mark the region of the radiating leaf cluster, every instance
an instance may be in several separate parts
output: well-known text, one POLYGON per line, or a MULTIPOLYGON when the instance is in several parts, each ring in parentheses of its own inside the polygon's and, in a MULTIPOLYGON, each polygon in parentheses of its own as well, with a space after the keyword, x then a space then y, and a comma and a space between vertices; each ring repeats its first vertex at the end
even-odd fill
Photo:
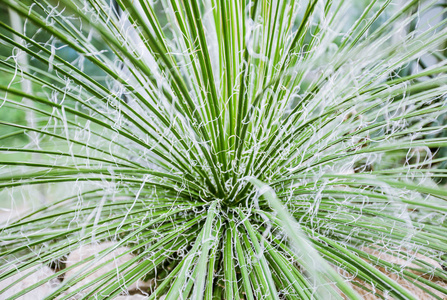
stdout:
POLYGON ((64 279, 47 299, 109 299, 126 292, 126 288, 137 281, 156 279, 156 283, 144 293, 152 300, 166 294, 167 299, 360 299, 366 293, 397 299, 417 299, 410 286, 437 300, 447 296, 447 272, 442 268, 447 250, 447 190, 436 182, 447 176, 442 148, 447 146, 446 123, 439 122, 447 112, 446 8, 443 1, 370 1, 360 13, 354 13, 359 1, 303 0, 298 1, 278 0, 115 0, 0 0, 1 7, 7 9, 11 18, 0 18, 0 44, 8 54, 1 57, 0 112, 22 112, 27 118, 10 120, 0 119, 0 190, 12 202, 27 186, 60 187, 56 195, 18 220, 7 220, 0 232, 0 283, 20 273, 23 277, 14 284, 0 287, 0 294, 13 288, 43 264, 55 268, 55 274, 17 293, 11 300, 32 291, 52 278, 64 279), (101 267, 96 262, 124 245, 134 258, 84 285, 75 285, 101 267), (101 243, 114 240, 115 246, 91 255, 72 267, 63 268, 68 254, 86 244, 101 243), (63 274, 83 263, 86 267, 69 278, 63 274), (409 264, 386 261, 381 254, 388 254, 409 264))

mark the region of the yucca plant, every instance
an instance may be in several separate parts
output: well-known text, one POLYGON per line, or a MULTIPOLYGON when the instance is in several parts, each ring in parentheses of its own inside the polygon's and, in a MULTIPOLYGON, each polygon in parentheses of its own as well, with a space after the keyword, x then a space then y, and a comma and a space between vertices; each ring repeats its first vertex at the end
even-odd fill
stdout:
POLYGON ((56 283, 45 299, 110 299, 128 293, 129 287, 142 280, 152 284, 138 292, 150 299, 340 299, 384 298, 405 299, 445 299, 447 292, 447 271, 442 269, 447 247, 447 190, 438 183, 447 173, 440 165, 447 160, 437 149, 447 146, 446 125, 436 121, 447 113, 446 99, 447 85, 445 2, 439 1, 410 1, 372 0, 359 11, 360 1, 302 0, 115 0, 1 0, 1 90, 0 183, 2 203, 24 202, 28 212, 17 219, 7 218, 0 232, 0 293, 14 299, 32 294, 49 282, 56 283), (73 265, 65 264, 68 256, 82 248, 91 250, 73 265), (20 284, 37 274, 43 266, 54 271, 25 286, 20 284), (114 267, 94 276, 111 261, 114 267), (7 119, 14 112, 23 118, 7 119))

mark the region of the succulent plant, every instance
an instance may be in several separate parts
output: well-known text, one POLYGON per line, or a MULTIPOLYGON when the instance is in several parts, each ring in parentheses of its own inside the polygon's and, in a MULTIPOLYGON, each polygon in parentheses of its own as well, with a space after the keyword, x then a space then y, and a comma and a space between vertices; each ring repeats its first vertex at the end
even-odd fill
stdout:
POLYGON ((0 0, 0 6, 8 11, 12 21, 0 20, 0 38, 5 55, 0 58, 0 70, 7 83, 0 86, 0 113, 22 112, 26 119, 0 120, 1 129, 9 131, 0 136, 0 196, 15 204, 24 197, 28 212, 17 218, 8 218, 0 230, 0 294, 12 291, 43 266, 55 272, 15 292, 11 299, 29 295, 56 278, 58 282, 45 299, 108 299, 129 293, 128 288, 141 281, 154 283, 139 292, 151 299, 360 299, 369 297, 403 299, 443 299, 447 294, 447 272, 441 268, 447 248, 447 190, 432 180, 447 177, 447 171, 440 166, 447 159, 434 150, 446 146, 445 125, 435 121, 446 113, 447 65, 442 50, 447 40, 445 5, 442 1, 416 1, 372 0, 357 14, 357 1, 289 0, 115 0, 0 0), (77 263, 66 263, 67 257, 80 249, 91 249, 77 263), (422 58, 435 55, 438 59, 433 64, 417 65, 422 58))

